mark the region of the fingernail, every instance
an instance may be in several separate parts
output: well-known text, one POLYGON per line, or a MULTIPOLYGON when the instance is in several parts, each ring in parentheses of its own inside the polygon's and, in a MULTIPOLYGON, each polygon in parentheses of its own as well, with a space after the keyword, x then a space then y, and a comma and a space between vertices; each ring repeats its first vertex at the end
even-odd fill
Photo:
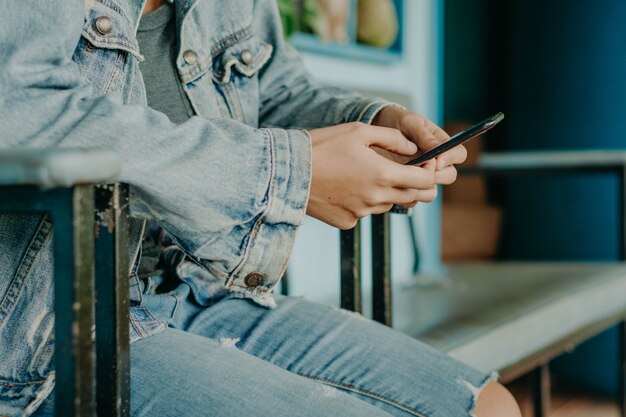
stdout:
POLYGON ((447 161, 444 159, 440 159, 440 163, 439 164, 440 168, 445 168, 447 165, 447 161))
POLYGON ((408 141, 407 140, 409 151, 409 152, 414 153, 416 153, 418 150, 418 148, 416 144, 412 142, 408 141))

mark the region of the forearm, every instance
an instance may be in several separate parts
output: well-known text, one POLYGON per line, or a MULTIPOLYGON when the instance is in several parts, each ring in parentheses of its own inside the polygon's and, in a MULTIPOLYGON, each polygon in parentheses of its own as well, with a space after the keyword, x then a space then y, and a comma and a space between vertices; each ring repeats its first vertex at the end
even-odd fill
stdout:
MULTIPOLYGON (((172 125, 165 116, 140 106, 127 106, 116 103, 112 97, 75 99, 56 92, 49 97, 39 97, 37 102, 9 100, 13 106, 0 108, 2 129, 0 142, 2 147, 41 148, 45 147, 102 148, 113 150, 120 156, 123 169, 119 180, 131 184, 132 194, 131 215, 146 219, 156 219, 173 235, 188 253, 202 260, 216 274, 229 280, 237 268, 246 266, 246 255, 253 255, 256 248, 270 259, 268 239, 276 239, 276 233, 263 234, 257 228, 276 228, 293 233, 302 220, 307 200, 310 170, 309 140, 305 133, 299 131, 273 130, 259 130, 228 120, 208 121, 197 117, 179 126, 172 125), (25 124, 23 114, 33 114, 25 124)), ((249 268, 273 275, 280 275, 283 271, 273 270, 271 265, 254 264, 249 268)))

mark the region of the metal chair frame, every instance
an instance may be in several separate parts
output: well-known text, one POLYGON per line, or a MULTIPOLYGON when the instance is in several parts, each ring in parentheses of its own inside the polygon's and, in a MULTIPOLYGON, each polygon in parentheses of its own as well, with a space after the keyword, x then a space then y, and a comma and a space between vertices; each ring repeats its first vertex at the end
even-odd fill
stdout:
POLYGON ((54 228, 55 354, 55 399, 56 415, 60 417, 97 415, 122 417, 130 415, 129 381, 128 294, 128 255, 126 231, 128 196, 127 186, 115 184, 101 186, 83 185, 45 190, 33 185, 0 185, 0 212, 14 214, 38 214, 47 216, 54 228), (94 355, 93 331, 94 325, 96 330, 94 355))

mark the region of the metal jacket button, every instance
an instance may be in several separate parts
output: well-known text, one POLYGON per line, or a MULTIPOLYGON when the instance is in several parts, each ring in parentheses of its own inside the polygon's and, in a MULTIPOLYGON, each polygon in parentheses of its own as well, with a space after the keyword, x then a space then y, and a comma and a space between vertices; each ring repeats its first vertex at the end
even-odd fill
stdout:
POLYGON ((257 272, 252 272, 254 273, 249 273, 244 279, 245 284, 249 287, 257 287, 263 284, 265 278, 262 274, 257 272))
POLYGON ((253 55, 251 51, 247 49, 243 51, 242 52, 240 56, 240 57, 243 63, 247 65, 251 64, 253 61, 253 55))
POLYGON ((106 16, 101 16, 96 20, 95 25, 95 26, 97 30, 100 34, 105 35, 111 32, 113 28, 113 24, 110 18, 106 16))
POLYGON ((183 54, 183 58, 186 63, 190 65, 192 65, 196 63, 198 58, 197 53, 192 50, 185 50, 183 54))

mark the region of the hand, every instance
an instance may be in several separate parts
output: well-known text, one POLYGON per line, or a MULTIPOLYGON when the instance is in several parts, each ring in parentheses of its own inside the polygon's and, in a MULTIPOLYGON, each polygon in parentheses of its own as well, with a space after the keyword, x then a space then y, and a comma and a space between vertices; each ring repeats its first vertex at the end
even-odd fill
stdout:
POLYGON ((333 226, 345 229, 353 228, 360 217, 386 212, 395 204, 410 206, 419 201, 430 202, 438 196, 435 184, 435 162, 431 161, 421 167, 401 165, 378 154, 373 148, 375 146, 399 155, 409 156, 416 153, 417 147, 401 134, 398 130, 373 126, 357 122, 324 128, 311 130, 312 150, 312 177, 311 190, 307 210, 307 214, 333 226))
MULTIPOLYGON (((397 129, 406 137, 417 145, 420 154, 427 151, 450 139, 448 134, 431 121, 417 114, 396 106, 389 106, 382 109, 374 119, 373 125, 397 129)), ((460 145, 435 158, 436 163, 435 182, 443 185, 451 184, 456 180, 457 174, 454 164, 459 164, 465 161, 467 152, 464 146, 460 145)), ((415 155, 407 157, 379 149, 378 152, 388 158, 402 164, 412 159, 415 155)))

